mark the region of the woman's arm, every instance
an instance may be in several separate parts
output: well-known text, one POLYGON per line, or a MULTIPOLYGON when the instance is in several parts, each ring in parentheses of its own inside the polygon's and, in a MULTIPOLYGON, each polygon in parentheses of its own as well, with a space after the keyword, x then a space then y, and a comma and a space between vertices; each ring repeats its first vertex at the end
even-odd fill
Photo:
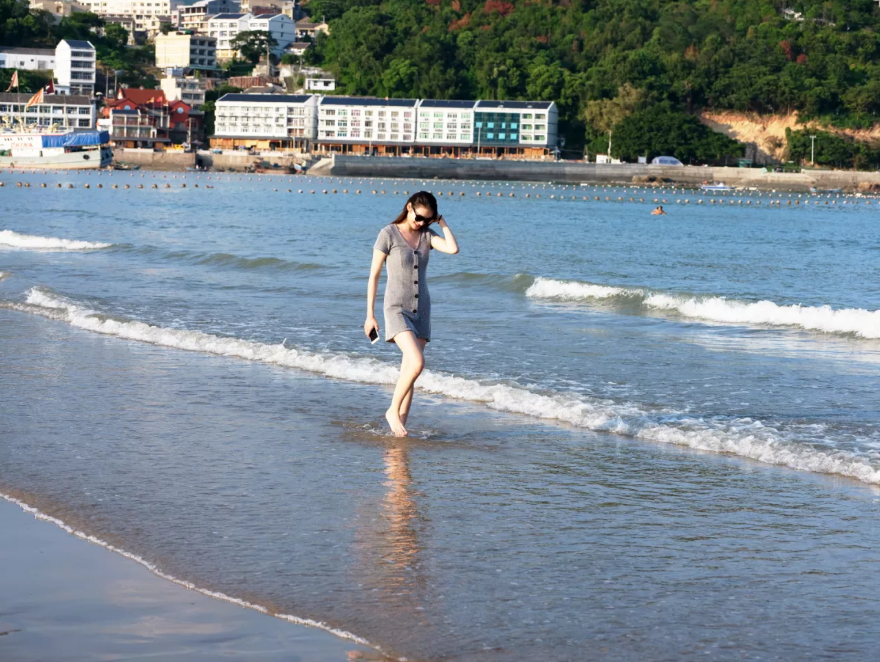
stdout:
POLYGON ((448 226, 444 218, 441 216, 438 222, 443 232, 443 238, 432 234, 431 241, 432 248, 441 252, 454 255, 460 251, 456 240, 451 230, 448 226))
POLYGON ((367 315, 364 327, 365 334, 369 337, 371 329, 376 329, 378 334, 379 329, 379 325, 374 315, 374 309, 377 290, 382 267, 387 255, 381 251, 374 249, 368 282, 367 299, 367 315))

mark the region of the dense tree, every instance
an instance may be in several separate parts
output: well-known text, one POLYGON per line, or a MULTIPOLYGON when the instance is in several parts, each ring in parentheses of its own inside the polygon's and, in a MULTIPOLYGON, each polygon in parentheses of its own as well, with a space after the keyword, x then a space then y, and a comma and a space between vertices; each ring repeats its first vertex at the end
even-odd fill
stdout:
POLYGON ((242 31, 233 39, 231 45, 247 60, 256 65, 262 57, 266 55, 269 50, 277 46, 277 41, 268 31, 242 31))
POLYGON ((589 102, 614 99, 625 83, 644 92, 644 105, 689 113, 702 109, 772 112, 799 111, 802 117, 858 128, 880 121, 880 39, 880 10, 872 0, 549 0, 311 0, 305 7, 315 19, 325 16, 330 23, 331 36, 319 39, 306 61, 329 68, 337 75, 340 89, 345 93, 403 97, 553 99, 559 106, 561 132, 572 146, 593 138, 594 127, 584 121, 589 102))

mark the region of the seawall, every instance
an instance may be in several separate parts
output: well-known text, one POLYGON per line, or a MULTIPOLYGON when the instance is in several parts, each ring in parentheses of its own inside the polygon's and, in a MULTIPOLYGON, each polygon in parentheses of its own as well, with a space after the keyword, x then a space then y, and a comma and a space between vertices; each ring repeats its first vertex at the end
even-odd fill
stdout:
POLYGON ((155 151, 148 149, 113 148, 114 162, 140 166, 143 170, 184 171, 188 167, 198 166, 218 170, 228 170, 243 171, 257 163, 265 167, 272 167, 277 164, 280 170, 296 163, 302 163, 304 159, 302 155, 281 153, 264 155, 253 155, 241 151, 237 152, 227 151, 221 154, 216 154, 206 150, 195 153, 178 151, 155 151))
POLYGON ((698 186, 707 180, 738 186, 805 191, 812 186, 820 188, 854 188, 863 182, 880 185, 880 172, 815 170, 799 173, 763 173, 757 168, 679 166, 659 166, 636 164, 595 164, 565 161, 548 162, 464 159, 342 156, 336 155, 319 174, 350 177, 392 177, 488 180, 501 180, 580 183, 630 184, 645 181, 649 178, 689 186, 698 186))

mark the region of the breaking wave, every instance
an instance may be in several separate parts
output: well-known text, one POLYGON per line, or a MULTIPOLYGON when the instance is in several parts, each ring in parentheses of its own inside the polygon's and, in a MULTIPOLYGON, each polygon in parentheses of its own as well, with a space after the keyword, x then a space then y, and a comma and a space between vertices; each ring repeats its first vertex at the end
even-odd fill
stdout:
MULTIPOLYGON (((729 454, 799 470, 848 476, 870 484, 880 484, 880 467, 873 465, 869 458, 821 444, 830 442, 794 429, 779 429, 750 418, 706 418, 678 413, 649 411, 635 404, 550 391, 532 390, 514 382, 501 383, 475 379, 429 370, 423 373, 418 383, 419 390, 456 399, 480 403, 497 410, 564 422, 578 427, 714 452, 729 454)), ((394 384, 398 375, 398 368, 382 361, 340 353, 316 352, 194 331, 159 327, 136 321, 109 318, 42 288, 29 290, 26 303, 2 302, 2 307, 40 315, 97 333, 184 350, 224 356, 299 369, 349 381, 378 384, 394 384)))
POLYGON ((3 229, 0 233, 0 246, 5 246, 23 249, 36 250, 91 250, 107 248, 112 244, 72 240, 60 238, 26 235, 3 229))
POLYGON ((674 312, 685 317, 719 323, 743 325, 761 325, 779 327, 793 327, 830 334, 845 334, 867 339, 880 339, 880 311, 871 311, 863 309, 834 309, 829 306, 780 305, 766 300, 751 302, 712 296, 675 295, 638 288, 624 288, 574 281, 564 281, 538 277, 526 291, 526 295, 533 298, 573 302, 624 299, 639 303, 644 309, 674 312))
POLYGON ((228 253, 213 253, 190 251, 167 251, 151 246, 136 248, 129 246, 121 246, 119 251, 146 254, 156 254, 161 259, 195 265, 205 265, 247 270, 266 269, 271 269, 283 271, 308 271, 322 269, 323 265, 312 263, 292 261, 274 257, 262 257, 250 258, 228 253))

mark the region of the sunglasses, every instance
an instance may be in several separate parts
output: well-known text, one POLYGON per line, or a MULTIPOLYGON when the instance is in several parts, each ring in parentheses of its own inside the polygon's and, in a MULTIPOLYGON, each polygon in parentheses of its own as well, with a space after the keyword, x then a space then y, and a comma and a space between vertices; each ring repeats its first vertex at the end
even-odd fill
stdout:
POLYGON ((415 212, 413 212, 415 216, 415 221, 420 222, 428 223, 429 224, 435 220, 435 216, 426 217, 419 214, 415 212))

